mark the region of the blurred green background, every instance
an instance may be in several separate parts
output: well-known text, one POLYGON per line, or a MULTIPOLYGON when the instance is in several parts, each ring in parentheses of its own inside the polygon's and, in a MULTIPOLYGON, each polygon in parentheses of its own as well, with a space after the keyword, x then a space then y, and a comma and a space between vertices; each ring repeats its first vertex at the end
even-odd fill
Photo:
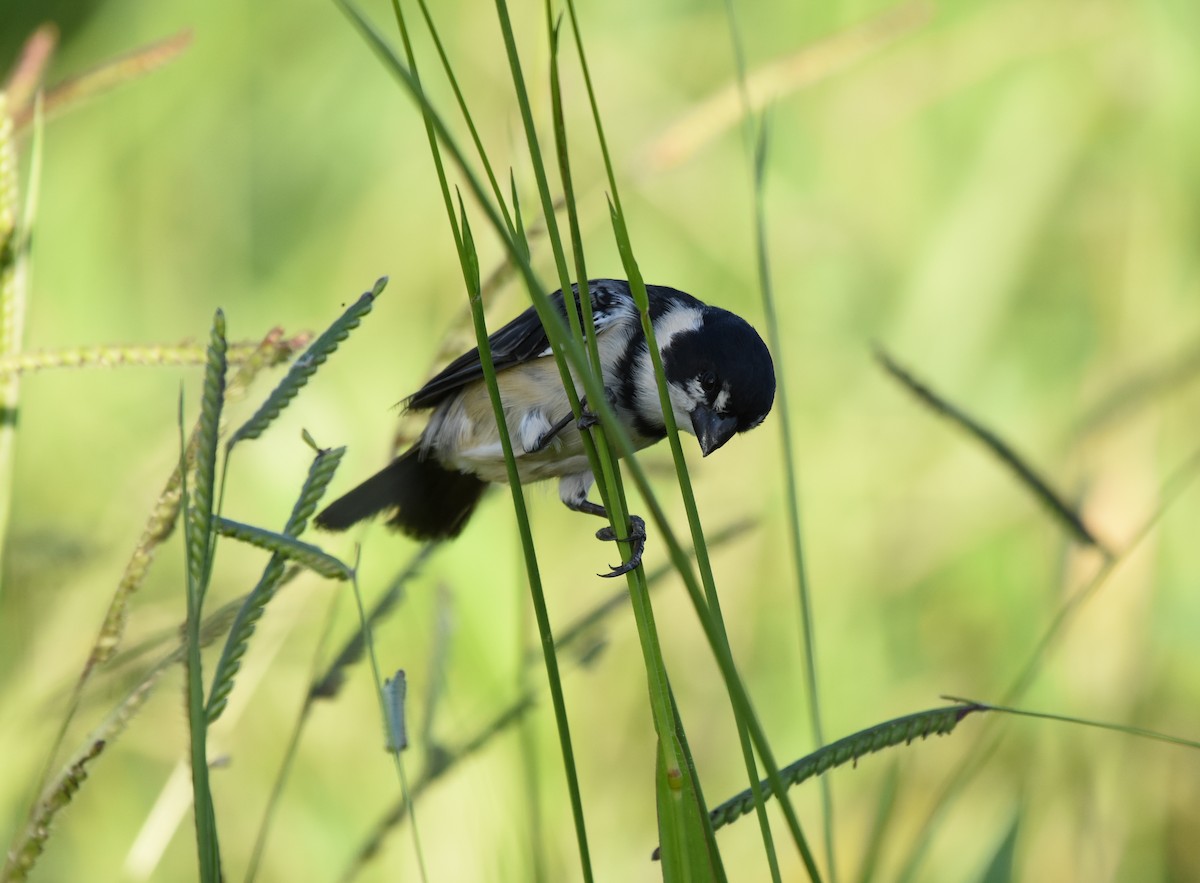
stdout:
MULTIPOLYGON (((909 10, 888 36, 838 37, 889 10, 880 2, 760 2, 737 4, 750 69, 797 57, 824 75, 772 103, 766 209, 798 460, 827 738, 937 704, 943 692, 996 701, 1021 669, 1060 605, 1097 572, 1099 556, 1076 547, 1001 465, 887 379, 870 358, 874 341, 999 432, 1053 478, 1110 546, 1123 551, 1164 499, 1164 486, 1195 445, 1200 386, 1187 371, 1114 400, 1132 380, 1164 378, 1200 345, 1200 5, 1179 0, 969 2, 909 10)), ((263 440, 239 450, 230 470, 226 515, 280 528, 311 457, 298 435, 306 427, 322 445, 350 445, 334 493, 386 462, 402 397, 420 385, 463 306, 462 284, 418 114, 331 3, 9 0, 0 6, 0 59, 5 67, 37 23, 56 19, 63 32, 51 82, 188 27, 195 42, 176 63, 47 124, 26 348, 204 340, 215 307, 225 309, 232 339, 258 339, 271 327, 321 330, 381 274, 392 280, 372 315, 263 440)), ((194 414, 198 370, 129 368, 33 374, 24 381, 0 608, 0 828, 15 833, 107 603, 176 454, 179 384, 194 414)), ((761 323, 746 145, 736 124, 668 155, 662 137, 734 80, 733 48, 721 2, 581 3, 583 31, 640 263, 647 280, 679 287, 761 323)), ((999 751, 940 819, 916 880, 976 880, 1017 816, 1017 880, 1200 880, 1200 760, 1186 750, 1058 724, 1007 721, 999 751)), ((1199 495, 1188 487, 1082 608, 1047 658, 1023 705, 1195 736, 1200 733, 1199 495)), ((439 617, 449 616, 450 657, 432 735, 455 747, 545 674, 520 664, 532 633, 515 524, 506 495, 493 493, 463 537, 437 553, 377 639, 384 669, 406 668, 418 728, 439 617)), ((754 518, 755 528, 714 555, 733 650, 782 763, 811 751, 776 415, 708 461, 686 443, 707 528, 754 518)), ((35 880, 185 880, 195 873, 195 847, 183 781, 187 731, 174 672, 59 819, 35 880)), ((532 787, 515 730, 457 769, 419 802, 417 822, 432 880, 531 880, 539 849, 548 880, 579 877, 553 720, 544 701, 530 718, 536 777, 532 787)), ((227 872, 240 877, 335 594, 337 640, 355 625, 348 589, 303 576, 272 603, 211 747, 230 761, 212 779, 227 872)), ((623 609, 605 627, 604 652, 565 684, 598 878, 656 880, 652 729, 633 618, 623 609)), ((397 791, 367 670, 360 665, 337 703, 316 707, 280 810, 260 880, 333 880, 397 791)), ((840 879, 855 879, 889 769, 900 776, 879 879, 894 879, 948 774, 986 729, 971 719, 955 734, 832 773, 840 879)), ((708 800, 714 804, 746 786, 726 696, 684 592, 669 579, 656 594, 659 631, 708 800)), ((496 168, 513 167, 528 217, 537 202, 492 5, 445 0, 434 9, 496 168)), ((529 491, 553 621, 561 627, 614 589, 592 575, 615 557, 546 485, 529 491)), ((570 60, 564 87, 591 274, 620 276, 586 98, 570 60)), ((176 536, 135 600, 129 640, 171 634, 184 613, 183 564, 176 536)), ((416 547, 380 528, 319 541, 347 559, 361 539, 363 591, 376 597, 416 547)), ((542 134, 548 136, 548 60, 541 3, 512 9, 542 134)), ((732 880, 766 878, 758 827, 750 819, 718 835, 732 880)), ((106 673, 92 684, 66 744, 72 747, 118 698, 137 666, 106 673)), ((263 556, 224 543, 213 588, 221 602, 251 588, 263 556)), ((359 879, 410 879, 417 873, 410 832, 401 828, 359 879)), ((416 41, 431 93, 449 114, 452 99, 423 36, 416 41)), ((683 524, 665 449, 648 451, 670 512, 683 524)), ((813 844, 821 842, 817 787, 794 792, 813 844)), ((476 220, 485 269, 502 253, 476 220)), ((777 824, 787 880, 803 874, 777 824)), ((510 291, 495 312, 504 319, 524 306, 510 291)), ((647 565, 667 557, 652 531, 647 565)), ((367 10, 392 35, 385 4, 367 10)), ((411 777, 426 746, 408 754, 411 777)))

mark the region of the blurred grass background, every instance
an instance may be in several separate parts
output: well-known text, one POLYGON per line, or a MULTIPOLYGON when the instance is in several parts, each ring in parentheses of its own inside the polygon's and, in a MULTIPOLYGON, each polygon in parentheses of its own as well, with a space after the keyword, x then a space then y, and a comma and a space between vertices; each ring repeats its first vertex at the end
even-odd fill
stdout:
MULTIPOLYGON (((869 345, 879 340, 934 386, 998 430, 1074 498, 1097 533, 1120 551, 1160 503, 1164 484, 1195 446, 1200 389, 1192 374, 1166 388, 1146 388, 1102 421, 1086 419, 1129 383, 1200 349, 1200 54, 1200 7, 1184 2, 1018 2, 934 6, 922 27, 771 106, 767 212, 799 458, 826 733, 832 738, 935 703, 942 692, 995 700, 1017 675, 1058 606, 1097 570, 1098 556, 1080 551, 995 461, 912 400, 873 364, 869 345)), ((149 4, 123 0, 0 5, 0 67, 43 19, 63 29, 51 80, 189 27, 195 43, 176 63, 47 125, 26 348, 203 340, 214 308, 224 307, 233 339, 259 338, 272 326, 321 329, 380 274, 393 280, 370 318, 264 440, 235 456, 225 512, 238 520, 281 527, 308 463, 301 427, 326 445, 350 445, 335 492, 385 462, 401 398, 420 384, 464 300, 419 118, 331 3, 149 4)), ((65 700, 149 508, 177 458, 176 399, 181 379, 194 407, 199 371, 136 369, 43 373, 24 379, 0 611, 0 822, 17 831, 65 700)), ((677 286, 760 322, 745 145, 736 126, 670 161, 660 136, 734 79, 731 40, 721 4, 583 4, 584 37, 646 280, 677 286)), ((1200 877, 1200 764, 1183 750, 1048 723, 1006 722, 1000 750, 941 820, 916 880, 975 880, 1018 815, 1018 880, 1188 880, 1200 877)), ((1200 690, 1198 494, 1185 493, 1082 611, 1046 662, 1024 705, 1196 736, 1200 690)), ((406 668, 413 698, 427 690, 442 586, 453 618, 449 666, 433 733, 454 746, 518 695, 528 605, 510 506, 495 493, 462 539, 438 552, 378 638, 384 668, 406 668)), ((750 516, 758 528, 714 556, 732 647, 782 762, 810 751, 775 418, 693 470, 708 528, 750 516)), ((36 879, 179 879, 196 862, 186 806, 165 809, 164 787, 187 745, 176 673, 110 752, 60 820, 36 879)), ((565 682, 598 878, 655 880, 652 732, 632 618, 622 612, 605 629, 605 653, 565 682)), ((338 704, 315 709, 259 879, 335 879, 375 818, 397 797, 366 671, 359 667, 338 704)), ((273 602, 212 745, 231 761, 213 780, 227 870, 241 874, 335 587, 304 576, 273 602)), ((531 880, 532 825, 518 739, 509 734, 442 783, 417 806, 422 841, 433 879, 531 880)), ((971 720, 956 735, 833 772, 839 866, 853 880, 890 764, 899 768, 898 803, 882 856, 881 879, 894 879, 943 780, 983 729, 971 720)), ((659 631, 710 804, 745 786, 720 680, 682 592, 670 582, 658 591, 659 631)), ((533 192, 491 5, 443 2, 434 9, 494 162, 533 192)), ((553 620, 563 625, 611 591, 594 576, 613 556, 548 488, 530 495, 553 620)), ((737 9, 751 71, 889 10, 878 1, 796 5, 766 0, 737 9)), ((583 89, 566 63, 567 111, 592 276, 619 275, 583 89)), ((543 705, 533 715, 547 879, 578 874, 552 720, 543 705)), ((179 540, 162 553, 134 609, 130 640, 170 631, 184 614, 179 540)), ((416 549, 377 526, 363 534, 363 590, 375 596, 416 549)), ((545 96, 548 58, 540 3, 512 9, 531 86, 545 96)), ((765 877, 757 828, 748 820, 718 835, 733 880, 765 877)), ((250 588, 262 556, 224 544, 213 589, 222 601, 250 588)), ((117 669, 92 685, 69 746, 118 698, 131 673, 117 669)), ((404 830, 362 874, 364 881, 415 875, 412 841, 404 830)), ((817 789, 809 784, 794 795, 813 841, 819 829, 817 789)), ((450 97, 419 40, 430 92, 447 109, 450 97)), ((334 633, 353 629, 352 605, 343 598, 334 633)), ((801 875, 796 857, 781 847, 788 880, 801 875)), ((643 456, 669 470, 666 447, 643 456)), ((666 559, 652 534, 646 563, 666 559)), ((352 538, 325 542, 349 558, 352 538)), ((386 7, 368 7, 390 34, 386 7)), ((524 306, 510 293, 499 317, 524 306)))

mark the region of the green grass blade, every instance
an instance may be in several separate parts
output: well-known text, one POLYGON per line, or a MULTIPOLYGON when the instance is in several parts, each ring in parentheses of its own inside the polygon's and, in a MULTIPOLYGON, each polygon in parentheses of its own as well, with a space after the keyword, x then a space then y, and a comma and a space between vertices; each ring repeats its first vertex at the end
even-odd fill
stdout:
MULTIPOLYGON (((277 553, 272 555, 259 580, 240 608, 215 669, 206 708, 209 726, 218 719, 226 706, 244 655, 257 624, 282 582, 288 560, 284 555, 277 553)), ((300 494, 283 532, 284 536, 294 538, 302 533, 334 475, 346 448, 319 451, 311 466, 300 494)))
MULTIPOLYGON (((21 209, 19 171, 16 137, 8 94, 0 89, 0 357, 18 357, 23 346, 29 277, 29 248, 41 162, 42 125, 36 126, 29 180, 30 191, 23 214, 21 209)), ((0 561, 2 561, 9 520, 20 389, 19 377, 12 375, 0 379, 0 561)))
POLYGON ((957 702, 968 703, 983 710, 1011 715, 1067 723, 1082 726, 1102 729, 1146 739, 1200 750, 1200 741, 1175 736, 1148 729, 1113 723, 1046 712, 1041 712, 1017 708, 1004 705, 996 705, 947 696, 942 698, 957 702))
POLYGON ((884 350, 876 348, 876 357, 883 368, 915 396, 935 412, 947 418, 979 442, 1011 470, 1030 493, 1036 497, 1056 519, 1081 543, 1097 548, 1109 558, 1112 554, 1095 536, 1061 494, 1054 490, 1045 479, 993 431, 934 391, 900 365, 884 350))
POLYGON ((980 879, 980 883, 1012 883, 1016 878, 1014 874, 1016 845, 1020 826, 1021 813, 1019 810, 1014 816, 1004 837, 998 845, 980 879))
MULTIPOLYGON (((647 340, 663 415, 681 494, 687 515, 697 563, 704 589, 705 604, 697 609, 698 615, 709 619, 709 627, 717 642, 716 652, 732 661, 732 652, 729 645, 702 526, 679 436, 661 357, 649 311, 648 297, 639 267, 634 256, 626 225, 615 204, 610 203, 611 220, 619 251, 640 316, 643 332, 647 340)), ((765 795, 758 791, 759 776, 747 723, 743 715, 743 710, 732 691, 729 695, 750 787, 756 797, 758 808, 757 814, 765 853, 773 880, 779 883, 781 876, 772 833, 765 807, 765 795)), ((793 832, 802 855, 809 851, 797 819, 793 832)), ((711 841, 712 829, 706 829, 705 834, 711 841)), ((715 843, 709 843, 710 852, 716 852, 715 843)))
POLYGON ((304 386, 317 370, 361 322, 387 284, 387 277, 382 277, 376 282, 371 291, 365 293, 353 304, 323 333, 312 344, 295 363, 284 378, 254 415, 231 436, 227 444, 227 451, 240 441, 259 438, 304 386))
MULTIPOLYGON (((785 350, 780 337, 770 270, 765 217, 765 175, 767 152, 766 121, 762 117, 755 128, 744 49, 732 0, 724 3, 734 52, 737 86, 744 117, 744 133, 752 167, 752 187, 756 264, 766 320, 768 338, 776 363, 776 381, 777 421, 781 428, 789 520, 790 542, 797 584, 805 681, 809 697, 809 720, 815 744, 821 745, 825 742, 816 665, 815 634, 810 590, 803 547, 799 505, 798 469, 793 453, 796 449, 791 438, 791 426, 785 367, 783 361, 785 350)), ((823 778, 821 785, 825 853, 830 879, 835 883, 838 878, 834 844, 834 816, 831 784, 823 778)))
POLYGON ((216 517, 215 524, 217 532, 224 536, 230 537, 273 553, 288 561, 294 561, 327 578, 338 580, 349 580, 353 570, 348 565, 314 545, 300 541, 292 537, 222 517, 216 517))
MULTIPOLYGON (((418 0, 419 7, 433 41, 447 79, 452 89, 461 114, 468 128, 470 135, 494 196, 496 205, 502 214, 510 236, 514 238, 525 236, 518 215, 515 221, 509 214, 495 173, 487 154, 441 38, 425 0, 418 0)), ((417 71, 414 57, 404 24, 403 17, 400 13, 398 0, 393 1, 410 66, 415 76, 417 71)), ((426 120, 427 132, 432 150, 437 154, 436 135, 426 120)))
POLYGON ((585 818, 559 667, 554 648, 554 642, 522 486, 516 465, 503 405, 499 392, 478 285, 477 260, 470 225, 460 199, 460 228, 462 235, 463 268, 482 367, 502 446, 513 504, 520 535, 531 599, 538 627, 567 782, 582 871, 585 882, 593 879, 585 818))
POLYGON ((869 833, 866 839, 857 883, 874 883, 884 842, 893 820, 900 780, 899 765, 894 762, 889 768, 878 798, 878 803, 869 833))

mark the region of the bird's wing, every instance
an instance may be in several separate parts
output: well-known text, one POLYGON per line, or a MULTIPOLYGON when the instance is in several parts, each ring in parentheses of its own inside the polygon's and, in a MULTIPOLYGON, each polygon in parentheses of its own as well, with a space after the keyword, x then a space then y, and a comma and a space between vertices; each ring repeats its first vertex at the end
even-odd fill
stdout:
MULTIPOLYGON (((499 372, 552 354, 549 338, 532 306, 491 335, 489 341, 495 368, 499 372)), ((477 347, 456 358, 405 402, 407 408, 421 410, 435 407, 449 396, 484 376, 477 347)), ((639 320, 626 282, 606 279, 589 281, 590 297, 597 335, 619 323, 639 320)), ((552 305, 565 322, 566 316, 563 294, 559 291, 549 297, 552 305)))

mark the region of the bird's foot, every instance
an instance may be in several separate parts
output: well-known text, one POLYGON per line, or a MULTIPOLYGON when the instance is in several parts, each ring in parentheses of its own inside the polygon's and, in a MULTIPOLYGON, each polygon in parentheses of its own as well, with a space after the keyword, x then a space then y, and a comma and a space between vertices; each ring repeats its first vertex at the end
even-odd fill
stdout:
POLYGON ((607 578, 613 578, 629 572, 640 566, 647 536, 645 521, 637 515, 630 515, 630 536, 622 538, 617 537, 611 526, 602 528, 596 532, 597 539, 631 544, 631 554, 629 560, 620 565, 611 568, 611 572, 597 575, 607 578))

